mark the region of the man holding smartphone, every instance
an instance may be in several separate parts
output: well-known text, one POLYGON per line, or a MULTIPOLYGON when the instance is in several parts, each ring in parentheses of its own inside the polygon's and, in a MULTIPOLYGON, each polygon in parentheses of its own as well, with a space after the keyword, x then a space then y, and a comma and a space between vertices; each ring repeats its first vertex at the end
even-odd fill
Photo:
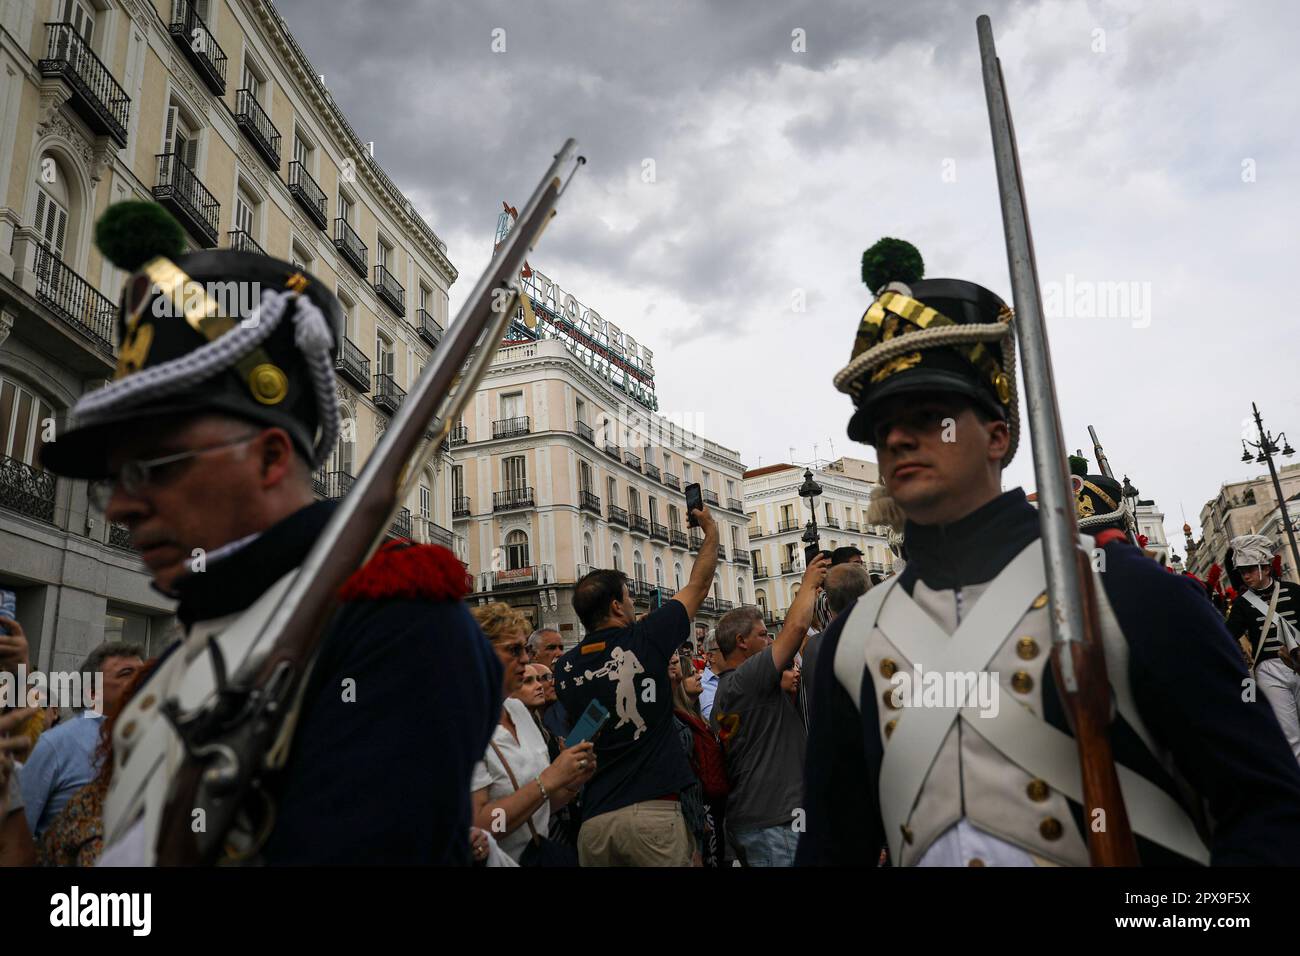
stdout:
POLYGON ((599 768, 584 790, 584 820, 577 843, 582 866, 690 866, 693 845, 682 811, 679 793, 695 780, 673 721, 669 660, 691 633, 691 621, 710 591, 717 562, 719 529, 703 502, 696 502, 689 516, 705 533, 686 585, 662 606, 638 621, 623 572, 599 569, 584 576, 575 587, 574 607, 587 632, 582 642, 556 661, 555 678, 559 699, 569 714, 583 714, 594 699, 610 712, 594 742, 599 768))

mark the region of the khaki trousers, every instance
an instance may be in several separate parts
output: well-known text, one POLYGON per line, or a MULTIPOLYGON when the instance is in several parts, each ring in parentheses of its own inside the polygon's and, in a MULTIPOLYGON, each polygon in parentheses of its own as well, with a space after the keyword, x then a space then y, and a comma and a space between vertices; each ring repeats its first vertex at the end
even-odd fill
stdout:
POLYGON ((692 840, 684 819, 680 803, 666 800, 649 800, 598 815, 583 822, 578 839, 579 862, 582 867, 621 866, 689 867, 692 861, 692 840))

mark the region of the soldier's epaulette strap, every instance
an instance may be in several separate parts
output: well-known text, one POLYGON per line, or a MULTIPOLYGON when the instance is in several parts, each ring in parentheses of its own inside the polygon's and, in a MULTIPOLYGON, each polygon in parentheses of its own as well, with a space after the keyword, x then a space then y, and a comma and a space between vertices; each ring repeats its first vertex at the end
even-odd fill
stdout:
POLYGON ((1096 546, 1104 548, 1108 544, 1117 541, 1129 541, 1128 537, 1122 530, 1111 528, 1102 531, 1094 536, 1096 546))
POLYGON ((436 601, 460 600, 470 592, 470 582, 465 567, 451 551, 438 545, 420 545, 402 541, 390 541, 381 547, 368 562, 351 576, 339 591, 339 598, 342 602, 393 599, 410 599, 436 601))

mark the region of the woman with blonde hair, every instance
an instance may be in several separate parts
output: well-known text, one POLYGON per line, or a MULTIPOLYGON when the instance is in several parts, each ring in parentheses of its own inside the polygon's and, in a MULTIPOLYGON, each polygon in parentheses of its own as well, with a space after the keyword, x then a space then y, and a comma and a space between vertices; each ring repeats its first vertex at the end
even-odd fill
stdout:
POLYGON ((595 772, 597 762, 590 741, 564 750, 551 762, 545 740, 523 701, 513 696, 522 686, 528 661, 526 639, 532 628, 522 612, 499 601, 472 608, 471 612, 491 642, 504 666, 503 706, 500 721, 483 759, 475 768, 471 786, 475 826, 492 833, 505 853, 524 866, 577 866, 577 851, 547 838, 551 812, 570 803, 595 772))

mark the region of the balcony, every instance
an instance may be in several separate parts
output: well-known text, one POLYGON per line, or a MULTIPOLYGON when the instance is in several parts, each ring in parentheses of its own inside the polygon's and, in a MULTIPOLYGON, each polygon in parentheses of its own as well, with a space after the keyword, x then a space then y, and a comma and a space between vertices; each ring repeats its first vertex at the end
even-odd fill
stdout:
POLYGON ((352 486, 355 480, 352 474, 345 471, 327 471, 322 469, 313 473, 313 484, 315 493, 323 498, 332 500, 344 497, 352 486))
POLYGON ((70 22, 46 23, 47 38, 46 57, 39 61, 38 68, 43 76, 60 78, 70 87, 72 94, 68 101, 72 108, 96 134, 109 136, 120 148, 127 145, 130 100, 108 69, 86 43, 70 22))
POLYGON ((619 450, 617 446, 607 442, 604 446, 605 453, 616 460, 619 460, 619 450))
POLYGON ((534 492, 533 487, 521 487, 493 493, 493 512, 535 507, 534 492))
POLYGON ((725 545, 719 544, 718 547, 718 561, 725 561, 727 558, 727 553, 725 545))
POLYGON ((54 523, 56 480, 53 474, 35 468, 17 459, 0 454, 0 507, 50 524, 54 523))
POLYGON ((712 612, 716 610, 716 600, 711 596, 703 599, 701 606, 701 610, 712 612))
POLYGON ((244 88, 237 91, 235 118, 237 123, 272 170, 278 175, 281 156, 281 135, 256 97, 254 91, 244 88))
POLYGON ((492 435, 494 439, 519 437, 530 433, 530 418, 525 416, 499 420, 492 422, 492 435))
POLYGON ((801 573, 801 569, 792 562, 783 562, 781 565, 781 574, 783 575, 797 573, 801 573))
POLYGON ((665 542, 669 542, 669 530, 666 526, 652 520, 650 528, 650 536, 655 539, 665 542))
POLYGON ((405 317, 404 296, 404 289, 384 265, 376 265, 374 272, 374 278, 373 287, 377 295, 381 299, 400 316, 405 317))
POLYGON ((406 395, 405 391, 397 385, 392 376, 386 373, 377 373, 374 377, 374 388, 372 399, 376 407, 390 414, 395 414, 406 395))
POLYGON ((597 515, 601 514, 600 498, 591 492, 583 489, 580 493, 580 509, 590 511, 597 515))
POLYGON ((692 530, 689 535, 689 547, 692 552, 700 552, 703 541, 703 533, 697 530, 692 530))
POLYGON ((750 526, 746 529, 749 540, 753 540, 762 537, 767 533, 759 527, 755 526, 750 526))
POLYGON ((625 451, 623 454, 623 459, 624 463, 635 470, 639 471, 641 467, 641 459, 630 452, 625 451))
MULTIPOLYGON (((111 359, 114 354, 117 306, 71 269, 44 244, 36 244, 33 273, 36 277, 36 297, 60 319, 87 340, 88 344, 111 359)), ((9 425, 6 414, 5 426, 9 425)))
POLYGON ((441 545, 449 550, 453 548, 454 536, 453 532, 437 524, 431 519, 427 517, 421 517, 421 522, 424 527, 426 541, 433 544, 441 545))
POLYGON ((617 524, 627 528, 629 523, 629 516, 625 510, 612 504, 609 506, 608 521, 612 524, 617 524))
POLYGON ((233 251, 253 253, 265 256, 264 250, 248 233, 242 230, 232 230, 228 233, 229 243, 229 248, 233 251))
POLYGON ((751 565, 751 557, 749 553, 741 549, 737 549, 733 548, 733 555, 732 559, 736 564, 751 565))
POLYGON ((416 315, 416 332, 429 345, 435 347, 440 343, 444 331, 427 310, 418 308, 416 315))
POLYGON ((755 580, 768 577, 769 573, 765 566, 759 565, 755 565, 753 569, 753 573, 755 580))
POLYGON ((662 477, 662 481, 665 486, 681 491, 680 481, 678 476, 665 472, 662 477))
POLYGON ((468 443, 468 431, 467 426, 462 424, 454 427, 449 434, 450 447, 456 447, 464 445, 468 443))
POLYGON ((702 489, 703 498, 706 504, 715 506, 719 505, 719 499, 717 493, 709 489, 702 489))
POLYGON ((135 551, 131 541, 130 531, 126 526, 115 523, 110 523, 108 543, 110 547, 127 551, 135 551))
POLYGON ((674 528, 670 530, 670 540, 671 546, 685 550, 688 546, 688 542, 686 533, 679 529, 674 528))
POLYGON ((300 206, 320 229, 326 230, 328 221, 326 206, 326 195, 306 169, 302 162, 296 160, 290 163, 288 171, 288 189, 300 206))
POLYGON ((735 603, 728 599, 717 598, 715 601, 717 611, 724 613, 734 608, 735 603))
POLYGON ((827 517, 822 524, 822 527, 839 530, 840 528, 839 519, 827 517))
POLYGON ((575 426, 576 434, 581 438, 594 446, 594 432, 591 426, 584 422, 578 421, 575 426))
POLYGON ((337 217, 334 221, 333 244, 341 256, 354 270, 360 278, 365 279, 368 274, 367 248, 359 236, 345 219, 337 217))
POLYGON ((471 514, 471 498, 464 496, 453 497, 453 504, 452 508, 453 518, 468 518, 471 514))
POLYGON ((727 497, 727 509, 733 512, 743 513, 743 505, 741 500, 731 497, 727 497))
POLYGON ((550 570, 550 565, 530 566, 492 572, 492 581, 494 589, 533 586, 546 583, 553 579, 550 570))
POLYGON ((179 219, 201 246, 211 249, 217 245, 220 205, 199 180, 196 174, 175 153, 157 154, 157 180, 151 194, 160 204, 179 219))
POLYGON ((412 528, 411 513, 408 508, 402 507, 394 517, 387 531, 388 536, 396 538, 410 539, 412 528))
POLYGON ((661 473, 659 467, 647 462, 644 467, 644 471, 645 475, 653 480, 657 481, 661 481, 661 473))
POLYGON ((854 521, 846 521, 845 523, 844 530, 851 532, 860 532, 861 530, 859 523, 854 521))
POLYGON ((169 32, 211 91, 218 96, 224 95, 228 60, 205 23, 195 9, 191 0, 172 0, 169 32))
POLYGON ((629 514, 629 528, 631 532, 645 536, 649 535, 649 523, 645 516, 631 511, 629 514))
POLYGON ((802 530, 803 526, 798 519, 790 519, 779 522, 778 533, 785 533, 785 532, 802 530))
POLYGON ((369 360, 353 342, 344 336, 340 341, 340 346, 335 358, 335 368, 338 373, 362 392, 368 392, 370 388, 370 365, 369 360))

